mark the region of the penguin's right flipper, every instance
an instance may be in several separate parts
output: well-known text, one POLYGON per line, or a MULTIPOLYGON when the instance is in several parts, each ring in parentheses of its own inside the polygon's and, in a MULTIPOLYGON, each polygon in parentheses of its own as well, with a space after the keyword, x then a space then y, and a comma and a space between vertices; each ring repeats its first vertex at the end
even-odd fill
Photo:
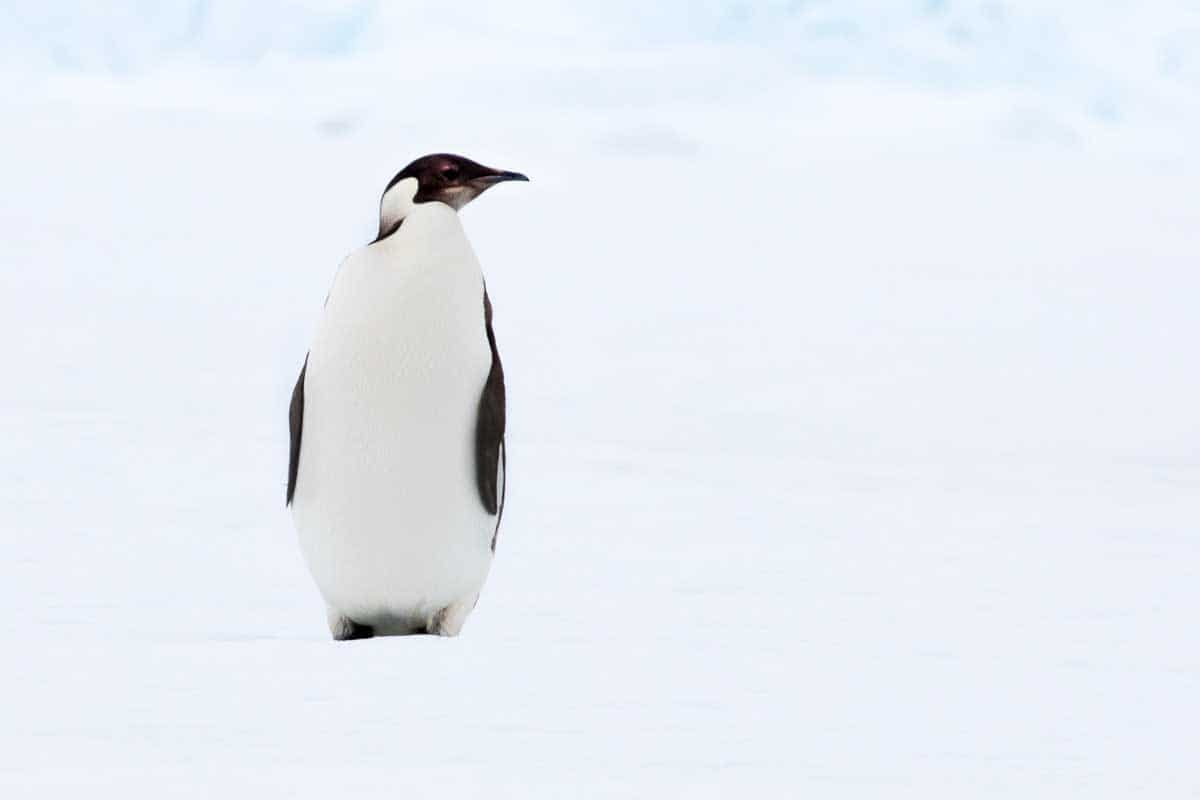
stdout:
POLYGON ((304 387, 308 357, 307 353, 304 362, 293 391, 289 409, 290 451, 286 497, 286 505, 291 505, 294 496, 298 471, 303 426, 304 406, 304 387))

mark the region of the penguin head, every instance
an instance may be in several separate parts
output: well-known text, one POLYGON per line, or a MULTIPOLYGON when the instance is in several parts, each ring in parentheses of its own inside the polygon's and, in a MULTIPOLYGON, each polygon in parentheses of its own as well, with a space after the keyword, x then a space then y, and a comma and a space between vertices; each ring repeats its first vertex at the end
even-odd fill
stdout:
POLYGON ((460 209, 484 191, 497 183, 508 181, 528 181, 527 177, 521 173, 492 169, 464 157, 451 154, 434 154, 417 159, 404 168, 392 181, 393 185, 408 177, 416 178, 418 189, 412 201, 417 203, 433 201, 442 202, 456 209, 460 209))
POLYGON ((416 180, 416 192, 412 199, 414 203, 435 201, 442 202, 458 210, 495 184, 507 181, 528 181, 527 177, 520 173, 493 169, 461 156, 450 154, 432 154, 415 160, 398 173, 387 186, 384 194, 409 177, 416 180))
POLYGON ((492 169, 464 157, 452 154, 432 154, 420 158, 410 163, 393 178, 385 189, 381 200, 380 239, 396 228, 414 204, 437 201, 458 210, 495 184, 508 181, 529 181, 522 173, 492 169))

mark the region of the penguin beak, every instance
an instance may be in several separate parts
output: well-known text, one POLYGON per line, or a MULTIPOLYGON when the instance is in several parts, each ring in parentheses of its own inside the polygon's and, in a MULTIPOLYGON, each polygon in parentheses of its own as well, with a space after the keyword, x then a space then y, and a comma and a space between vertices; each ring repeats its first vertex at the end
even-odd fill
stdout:
POLYGON ((526 181, 530 180, 523 174, 509 171, 489 170, 486 173, 465 181, 455 186, 448 187, 446 191, 447 197, 439 198, 456 209, 460 209, 492 186, 502 182, 513 181, 526 181))
POLYGON ((521 181, 528 182, 529 178, 521 173, 509 171, 495 171, 493 173, 479 177, 473 181, 484 187, 507 181, 521 181))

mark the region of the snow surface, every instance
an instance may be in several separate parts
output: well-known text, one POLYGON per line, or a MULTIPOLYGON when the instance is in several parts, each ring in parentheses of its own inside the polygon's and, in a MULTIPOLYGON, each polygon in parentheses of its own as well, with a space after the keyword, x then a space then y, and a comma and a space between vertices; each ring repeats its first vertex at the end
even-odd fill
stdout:
MULTIPOLYGON (((522 6, 529 30, 378 10, 357 40, 336 45, 297 11, 278 46, 141 49, 114 39, 126 66, 86 57, 104 26, 0 21, 11 66, 1 73, 0 307, 7 375, 0 398, 0 521, 3 525, 0 797, 135 797, 1195 797, 1200 677, 1200 370, 1200 230, 1197 85, 1187 65, 1196 4, 1063 4, 1053 24, 1017 26, 982 50, 956 50, 923 22, 887 27, 868 11, 916 7, 852 2, 845 13, 871 36, 824 65, 806 62, 810 28, 774 20, 781 3, 737 23, 627 30, 553 3, 522 6), (493 295, 511 405, 509 503, 489 584, 462 637, 330 642, 284 506, 287 399, 338 260, 374 233, 378 192, 402 163, 431 150, 452 150, 531 175, 532 184, 498 188, 463 213, 493 295), (1044 74, 1015 79, 1016 52, 1056 53, 1044 74), (888 49, 899 42, 955 79, 936 82, 888 49), (1031 49, 1043 29, 1077 47, 1031 49)), ((254 42, 266 12, 209 29, 254 42)), ((313 1, 303 7, 350 26, 344 7, 313 1)), ((988 4, 1026 20, 1034 4, 988 4)), ((964 15, 982 4, 928 3, 964 15)))

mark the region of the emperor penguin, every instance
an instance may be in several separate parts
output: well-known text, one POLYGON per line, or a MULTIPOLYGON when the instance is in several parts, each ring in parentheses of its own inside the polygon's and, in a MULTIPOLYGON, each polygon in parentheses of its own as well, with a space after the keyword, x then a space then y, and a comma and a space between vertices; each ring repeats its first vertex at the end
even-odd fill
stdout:
POLYGON ((417 159, 394 176, 382 194, 377 238, 344 259, 334 279, 289 405, 290 455, 286 494, 306 562, 326 604, 329 628, 335 641, 412 634, 457 635, 476 602, 492 562, 505 495, 505 390, 503 373, 492 324, 493 313, 480 265, 457 214, 469 202, 497 183, 529 180, 521 173, 491 169, 459 155, 435 154, 417 159))

